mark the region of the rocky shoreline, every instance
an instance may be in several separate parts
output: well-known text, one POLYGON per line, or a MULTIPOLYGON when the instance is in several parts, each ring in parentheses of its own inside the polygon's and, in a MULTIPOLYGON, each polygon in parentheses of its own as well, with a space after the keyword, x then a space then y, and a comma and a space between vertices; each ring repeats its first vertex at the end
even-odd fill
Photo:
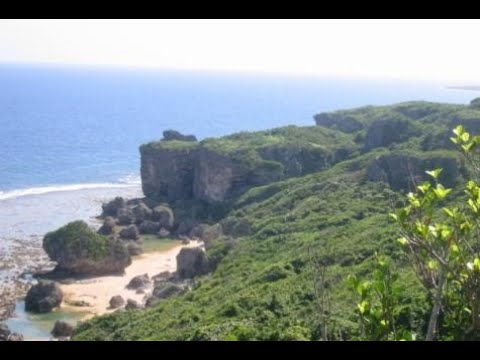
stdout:
MULTIPOLYGON (((56 231, 46 234, 43 240, 43 249, 35 248, 23 256, 42 260, 20 276, 15 277, 16 281, 10 278, 5 279, 2 285, 0 322, 13 316, 17 299, 25 298, 26 311, 36 313, 47 313, 59 307, 66 311, 85 313, 84 319, 110 312, 140 309, 153 306, 164 299, 182 294, 192 287, 192 277, 209 272, 209 265, 202 239, 181 232, 172 209, 166 203, 155 203, 148 199, 136 199, 128 200, 118 197, 102 206, 103 212, 100 218, 104 220, 99 229, 95 230, 82 221, 70 223, 56 231), (177 239, 178 243, 169 251, 143 254, 143 240, 147 237, 155 237, 159 240, 167 238, 177 239), (106 247, 107 252, 98 252, 106 247)), ((60 339, 67 340, 71 330, 67 323, 56 323, 51 334, 68 334, 60 339)), ((13 257, 10 264, 12 266, 21 259, 13 257)))

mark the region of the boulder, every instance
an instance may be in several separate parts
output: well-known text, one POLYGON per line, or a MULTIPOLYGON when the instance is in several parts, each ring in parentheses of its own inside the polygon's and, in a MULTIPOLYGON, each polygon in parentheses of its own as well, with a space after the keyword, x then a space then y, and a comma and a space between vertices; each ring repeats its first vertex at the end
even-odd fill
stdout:
POLYGON ((0 341, 7 341, 9 336, 11 333, 11 332, 6 324, 0 323, 0 341))
POLYGON ((148 288, 151 284, 151 281, 147 273, 142 275, 139 275, 132 278, 130 282, 127 284, 126 288, 130 290, 135 290, 148 288))
POLYGON ((159 223, 157 222, 152 221, 148 220, 144 220, 139 226, 139 232, 142 234, 157 234, 159 231, 161 227, 159 223))
POLYGON ((179 277, 183 279, 188 278, 192 278, 196 276, 208 273, 209 269, 209 263, 205 251, 201 248, 197 247, 195 248, 182 248, 176 258, 177 262, 177 273, 179 277))
POLYGON ((106 216, 113 216, 113 217, 117 216, 117 213, 120 208, 125 208, 126 206, 126 200, 121 197, 116 197, 116 198, 109 202, 102 205, 103 215, 106 216))
POLYGON ((183 141, 196 142, 197 138, 193 135, 184 135, 177 131, 173 130, 165 130, 163 133, 163 137, 162 141, 173 141, 171 140, 183 141))
POLYGON ((159 234, 157 234, 159 238, 166 238, 170 236, 170 231, 169 231, 162 227, 158 233, 159 234))
POLYGON ((71 337, 74 329, 74 326, 66 322, 62 321, 56 321, 54 325, 54 327, 51 333, 55 338, 58 338, 71 337))
POLYGON ((154 306, 160 302, 161 300, 173 297, 178 296, 186 292, 186 286, 164 281, 163 281, 156 284, 151 296, 148 297, 146 301, 146 307, 150 307, 154 306))
POLYGON ((139 223, 146 220, 150 220, 153 213, 153 211, 144 203, 142 202, 131 209, 133 210, 131 210, 136 222, 139 223))
POLYGON ((119 235, 122 239, 131 240, 138 240, 140 236, 138 229, 136 225, 131 225, 125 228, 120 231, 119 235))
POLYGON ((172 273, 168 271, 165 271, 153 276, 152 279, 152 280, 156 282, 158 281, 162 281, 170 278, 174 275, 172 273))
POLYGON ((116 309, 121 307, 125 305, 125 300, 119 295, 112 297, 109 302, 110 308, 111 309, 116 309))
POLYGON ((116 225, 114 218, 110 216, 107 216, 105 219, 103 224, 98 231, 99 234, 106 235, 111 235, 114 231, 114 229, 116 225))
POLYGON ((130 209, 125 207, 118 210, 117 217, 117 221, 119 225, 129 225, 135 223, 135 217, 130 209))
POLYGON ((153 209, 152 220, 158 222, 160 226, 165 228, 168 230, 172 229, 174 225, 174 215, 172 209, 166 206, 160 205, 153 209))
POLYGON ((131 257, 132 256, 137 256, 142 254, 143 253, 143 249, 141 245, 138 242, 134 241, 128 241, 126 245, 128 251, 131 257))
POLYGON ((136 301, 131 299, 128 299, 125 308, 127 310, 131 310, 140 309, 142 308, 140 304, 136 301))
POLYGON ((53 232, 46 234, 43 240, 43 247, 51 260, 57 262, 56 272, 70 276, 94 276, 123 273, 124 269, 131 264, 131 258, 124 243, 116 238, 105 236, 97 233, 92 229, 84 221, 75 221, 53 232))
POLYGON ((58 307, 61 303, 63 298, 63 294, 58 284, 51 281, 41 280, 38 284, 34 285, 28 292, 25 299, 25 310, 30 312, 39 313, 46 313, 51 312, 53 308, 58 307))
POLYGON ((11 332, 7 340, 8 341, 15 342, 20 341, 24 341, 24 339, 23 335, 13 332, 11 332))
POLYGON ((180 221, 176 230, 175 233, 179 235, 185 235, 189 234, 192 230, 194 228, 198 225, 198 223, 195 219, 187 218, 186 218, 181 221, 180 221))
POLYGON ((5 341, 23 341, 24 339, 22 335, 14 332, 11 332, 7 325, 2 323, 0 323, 0 342, 5 341))

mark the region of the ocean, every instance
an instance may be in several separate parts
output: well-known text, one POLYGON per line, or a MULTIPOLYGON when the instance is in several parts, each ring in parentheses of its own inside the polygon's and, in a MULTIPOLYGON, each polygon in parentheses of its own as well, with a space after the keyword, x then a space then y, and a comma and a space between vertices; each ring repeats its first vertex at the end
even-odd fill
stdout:
POLYGON ((252 131, 287 125, 314 125, 313 115, 320 112, 369 105, 378 105, 411 100, 441 101, 455 103, 468 103, 478 92, 446 88, 448 84, 290 76, 210 72, 141 70, 137 69, 112 69, 78 66, 62 67, 0 64, 0 280, 10 277, 14 266, 18 275, 25 270, 22 254, 33 261, 41 255, 40 245, 43 234, 75 219, 82 219, 95 223, 94 216, 100 214, 101 202, 118 195, 132 197, 141 195, 139 175, 140 160, 138 148, 143 143, 161 138, 163 129, 174 129, 184 133, 196 135, 200 139, 242 131, 252 131), (30 247, 39 250, 26 256, 24 250, 30 247), (12 249, 19 249, 13 256, 12 249))

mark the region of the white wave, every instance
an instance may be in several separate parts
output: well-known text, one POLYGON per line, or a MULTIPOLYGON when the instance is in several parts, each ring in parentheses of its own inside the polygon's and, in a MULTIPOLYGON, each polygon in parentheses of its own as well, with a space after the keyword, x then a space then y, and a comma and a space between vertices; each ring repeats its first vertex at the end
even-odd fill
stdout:
POLYGON ((60 185, 56 185, 41 187, 35 187, 24 189, 19 189, 8 191, 0 191, 0 201, 15 198, 32 195, 39 195, 49 193, 81 190, 88 189, 115 188, 121 188, 136 187, 141 183, 136 179, 132 179, 129 181, 125 181, 121 183, 90 183, 78 184, 60 185))
POLYGON ((141 177, 135 174, 128 174, 124 176, 123 176, 118 179, 118 182, 122 184, 128 184, 137 185, 141 184, 141 177))

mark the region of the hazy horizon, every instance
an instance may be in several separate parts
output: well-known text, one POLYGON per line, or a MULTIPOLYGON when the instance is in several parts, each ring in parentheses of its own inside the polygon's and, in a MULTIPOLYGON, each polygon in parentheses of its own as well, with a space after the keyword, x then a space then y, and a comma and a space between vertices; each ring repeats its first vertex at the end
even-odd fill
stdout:
POLYGON ((405 80, 422 80, 440 82, 456 85, 473 85, 480 82, 477 64, 480 59, 479 51, 473 45, 480 28, 480 21, 474 20, 0 20, 0 63, 98 66, 117 68, 129 68, 192 71, 217 71, 262 74, 271 74, 405 80))

